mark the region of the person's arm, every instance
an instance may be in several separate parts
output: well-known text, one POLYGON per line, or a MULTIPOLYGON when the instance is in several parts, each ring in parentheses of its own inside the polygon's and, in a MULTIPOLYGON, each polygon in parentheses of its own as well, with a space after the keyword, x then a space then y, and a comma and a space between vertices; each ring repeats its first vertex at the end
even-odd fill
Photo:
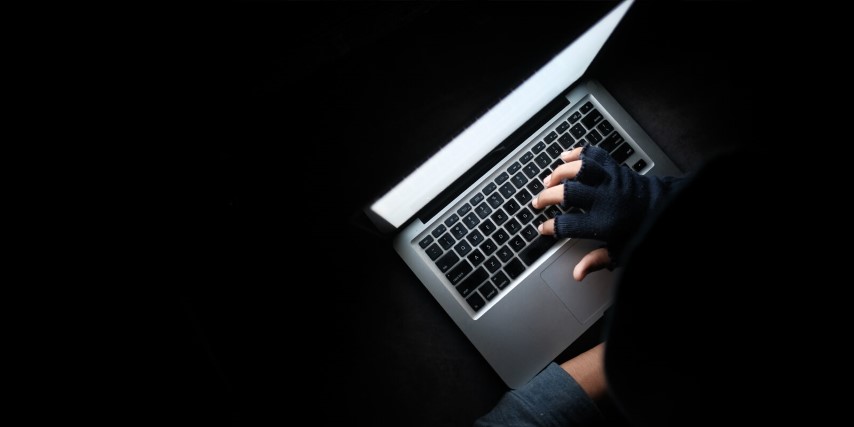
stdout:
POLYGON ((603 343, 559 365, 551 363, 527 384, 521 388, 507 392, 491 411, 475 421, 474 426, 479 427, 508 426, 594 426, 604 424, 604 419, 594 400, 604 397, 606 390, 603 366, 603 343))
POLYGON ((595 401, 604 397, 607 393, 607 384, 604 369, 604 347, 605 343, 601 343, 585 352, 561 364, 561 368, 568 373, 585 392, 591 398, 595 401))

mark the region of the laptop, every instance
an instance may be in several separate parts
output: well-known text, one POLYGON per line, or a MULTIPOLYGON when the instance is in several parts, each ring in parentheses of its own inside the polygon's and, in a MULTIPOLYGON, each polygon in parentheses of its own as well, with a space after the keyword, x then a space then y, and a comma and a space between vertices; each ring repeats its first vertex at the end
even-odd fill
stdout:
POLYGON ((543 189, 542 178, 563 162, 558 156, 564 151, 587 144, 603 147, 619 163, 642 174, 678 175, 682 173, 600 83, 586 77, 584 73, 634 1, 624 0, 611 11, 410 174, 364 209, 366 215, 381 232, 392 233, 394 249, 506 384, 513 389, 523 386, 593 325, 609 307, 616 277, 615 272, 604 270, 588 275, 583 282, 575 282, 571 272, 579 260, 602 242, 577 238, 561 239, 537 234, 536 225, 563 212, 558 206, 535 211, 529 201, 543 189))

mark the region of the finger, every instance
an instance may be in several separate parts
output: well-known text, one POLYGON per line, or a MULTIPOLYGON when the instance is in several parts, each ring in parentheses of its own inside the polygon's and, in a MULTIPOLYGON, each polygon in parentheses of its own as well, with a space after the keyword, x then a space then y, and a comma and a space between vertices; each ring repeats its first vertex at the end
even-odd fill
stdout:
POLYGON ((544 189, 531 201, 531 205, 536 209, 540 209, 550 205, 556 205, 562 203, 564 198, 564 185, 561 184, 556 186, 544 189))
MULTIPOLYGON (((581 159, 580 158, 581 152, 584 147, 579 147, 572 150, 561 153, 560 158, 566 163, 573 162, 581 159)), ((544 187, 549 187, 551 183, 557 184, 562 180, 560 179, 551 180, 551 174, 543 178, 544 187)), ((577 175, 577 170, 575 172, 577 175)))
POLYGON ((572 152, 569 152, 568 157, 571 161, 560 165, 555 168, 552 173, 543 178, 544 187, 548 187, 559 184, 564 179, 573 179, 578 173, 582 164, 580 159, 572 159, 572 152))
POLYGON ((572 150, 561 153, 560 157, 566 163, 577 160, 580 160, 581 154, 584 147, 577 147, 572 150))
POLYGON ((541 235, 554 235, 554 219, 548 219, 537 227, 538 230, 541 235))
POLYGON ((575 160, 558 166, 552 171, 552 173, 543 178, 543 183, 546 188, 560 183, 565 179, 573 179, 578 173, 582 164, 581 160, 575 160))
POLYGON ((583 257, 574 268, 573 276, 576 281, 582 281, 589 273, 600 270, 607 267, 611 264, 611 260, 608 254, 607 248, 599 248, 590 252, 583 257))

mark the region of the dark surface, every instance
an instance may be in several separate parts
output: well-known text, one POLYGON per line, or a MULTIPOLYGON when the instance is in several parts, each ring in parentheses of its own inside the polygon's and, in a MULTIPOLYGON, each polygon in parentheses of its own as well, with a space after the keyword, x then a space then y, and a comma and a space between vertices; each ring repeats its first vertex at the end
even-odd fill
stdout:
MULTIPOLYGON (((550 3, 407 3, 235 4, 195 14, 170 52, 183 67, 165 74, 178 97, 176 121, 185 125, 177 136, 204 147, 186 168, 188 177, 177 186, 178 239, 163 250, 170 278, 177 283, 163 298, 164 307, 155 317, 165 321, 151 336, 151 359, 157 361, 147 408, 167 412, 170 420, 186 424, 227 425, 283 424, 298 415, 326 423, 389 425, 467 425, 494 405, 506 387, 383 239, 362 229, 352 220, 362 208, 536 68, 612 6, 613 2, 550 3)), ((640 3, 635 5, 590 70, 684 171, 691 171, 721 150, 752 142, 750 116, 755 68, 755 17, 744 2, 640 3)), ((602 328, 599 324, 560 357, 559 362, 596 343, 602 328)))

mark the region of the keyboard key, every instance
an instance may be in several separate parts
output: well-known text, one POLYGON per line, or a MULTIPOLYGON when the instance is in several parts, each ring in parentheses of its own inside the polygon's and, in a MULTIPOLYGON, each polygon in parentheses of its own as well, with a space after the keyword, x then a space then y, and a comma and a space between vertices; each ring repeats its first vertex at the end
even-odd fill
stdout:
POLYGON ((463 218, 463 222, 469 229, 473 229, 480 221, 480 220, 477 215, 473 212, 463 218))
POLYGON ((476 247, 483 242, 484 238, 484 237, 479 231, 475 230, 473 232, 468 235, 467 239, 472 246, 476 247))
POLYGON ((536 154, 540 152, 546 148, 546 143, 542 141, 540 141, 532 147, 532 151, 535 155, 536 154))
POLYGON ((467 302, 474 311, 480 310, 485 304, 485 302, 479 294, 475 293, 466 299, 467 302))
POLYGON ((424 249, 428 246, 433 242, 433 237, 432 237, 429 235, 427 236, 419 242, 420 247, 423 249, 424 249))
POLYGON ((515 173, 519 170, 520 170, 522 166, 519 162, 515 162, 507 169, 507 173, 511 174, 511 175, 515 173))
MULTIPOLYGON (((548 171, 549 173, 559 166, 565 163, 563 160, 559 159, 555 160, 547 169, 547 173, 548 171)), ((541 174, 541 178, 543 178, 546 176, 541 174)))
POLYGON ((524 208, 516 214, 516 218, 523 224, 526 224, 532 221, 534 217, 534 215, 528 208, 524 208))
POLYGON ((510 182, 506 183, 501 187, 500 187, 499 191, 505 198, 509 198, 510 197, 515 193, 516 189, 510 182))
POLYGON ((483 296, 487 301, 491 301, 494 297, 498 295, 498 290, 489 282, 485 282, 478 290, 483 296))
POLYGON ((506 212, 510 214, 514 213, 520 208, 520 204, 513 199, 509 199, 504 205, 503 207, 506 212))
POLYGON ((483 192, 483 194, 488 195, 497 189, 497 185, 494 183, 489 183, 488 185, 484 187, 483 192))
POLYGON ((475 213, 482 219, 487 217, 488 215, 492 213, 492 210, 487 203, 482 203, 476 208, 475 209, 475 213))
POLYGON ((483 200, 485 196, 483 194, 479 193, 470 199, 470 202, 473 207, 474 206, 478 205, 483 200))
POLYGON ((451 216, 444 221, 444 224, 449 227, 451 226, 459 220, 459 216, 458 218, 457 214, 452 214, 451 216))
POLYGON ((647 164, 645 160, 644 159, 640 159, 631 167, 637 172, 639 172, 645 168, 647 164))
POLYGON ((535 179, 537 180, 532 180, 526 187, 530 192, 532 194, 538 194, 544 189, 544 185, 542 183, 539 179, 535 179))
POLYGON ((553 236, 540 236, 533 241, 519 254, 519 258, 528 265, 533 264, 538 259, 550 248, 558 241, 553 236))
MULTIPOLYGON (((542 153, 535 159, 535 163, 539 166, 540 169, 546 167, 551 163, 552 159, 547 153, 542 153)), ((529 175, 529 178, 532 178, 535 174, 536 173, 529 175)), ((539 171, 538 169, 537 172, 539 171)))
POLYGON ((598 126, 597 124, 597 129, 602 133, 600 134, 607 136, 614 129, 613 127, 608 120, 603 120, 598 126))
MULTIPOLYGON (((526 152, 520 159, 520 161, 523 165, 524 164, 528 162, 534 158, 534 154, 530 152, 526 152)), ((511 173, 514 173, 516 171, 511 171, 511 173)))
POLYGON ((558 157, 561 153, 563 151, 559 145, 557 144, 559 143, 554 143, 548 147, 546 151, 553 159, 558 157))
POLYGON ((446 274, 446 278, 454 285, 458 283, 467 275, 474 269, 467 261, 463 260, 460 264, 453 268, 446 274))
POLYGON ((511 279, 514 279, 523 273, 526 267, 518 259, 514 259, 506 264, 503 270, 508 274, 511 279))
POLYGON ((482 262, 483 262, 485 258, 483 254, 479 251, 478 250, 474 250, 467 258, 470 263, 472 263, 472 265, 477 266, 482 262))
POLYGON ((547 221, 548 218, 544 215, 541 214, 536 217, 532 223, 535 227, 536 227, 543 223, 547 221))
POLYGON ((459 242, 454 248, 458 253, 461 257, 465 257, 472 249, 472 247, 465 239, 459 241, 459 242))
POLYGON ((506 262, 512 259, 513 259, 514 255, 513 251, 507 246, 503 246, 498 250, 497 255, 502 261, 502 262, 506 262))
POLYGON ((521 228, 521 224, 514 219, 512 218, 504 225, 505 229, 510 233, 508 234, 512 235, 518 232, 521 228))
POLYGON ((455 242, 455 239, 448 233, 447 233, 438 239, 438 243, 442 246, 442 248, 446 250, 450 248, 455 242))
POLYGON ((505 212, 500 209, 497 209, 490 218, 497 224, 495 225, 500 225, 505 222, 508 218, 509 217, 505 212))
POLYGON ((608 137, 607 136, 599 146, 610 153, 612 151, 623 142, 623 138, 616 132, 612 132, 608 137))
MULTIPOLYGON (((511 182, 517 187, 515 188, 521 188, 526 184, 528 180, 522 172, 520 172, 511 178, 511 182)), ((505 196, 508 197, 510 196, 505 196)))
POLYGON ((582 119, 581 122, 587 129, 591 129, 603 119, 603 115, 596 109, 594 109, 582 119))
POLYGON ((632 146, 626 142, 622 143, 612 154, 613 157, 618 164, 620 164, 624 162, 635 152, 632 146))
POLYGON ((590 142, 591 143, 595 145, 600 142, 603 138, 602 137, 596 129, 592 129, 586 136, 586 137, 590 142))
POLYGON ((511 238, 508 244, 510 248, 511 248, 516 252, 518 252, 525 248, 526 244, 525 240, 519 235, 516 236, 512 238, 511 238))
POLYGON ((480 251, 481 249, 485 255, 488 256, 495 252, 495 251, 498 247, 497 244, 490 239, 486 239, 480 247, 480 251))
POLYGON ((437 267, 439 268, 441 272, 446 273, 458 262, 460 258, 452 251, 447 253, 436 262, 437 267))
POLYGON ((457 285, 457 289, 463 297, 467 297, 469 295, 486 280, 489 278, 489 274, 481 267, 476 270, 467 278, 463 281, 457 285))
POLYGON ((569 122, 567 121, 563 121, 562 123, 557 126, 556 131, 560 134, 564 133, 570 126, 569 122))
MULTIPOLYGON (((536 163, 530 163, 523 168, 523 173, 529 178, 534 178, 540 170, 540 167, 538 167, 540 157, 538 157, 536 163)), ((540 155, 543 156, 543 154, 540 155)))
POLYGON ((494 240, 495 239, 496 244, 500 246, 501 245, 505 243, 509 238, 509 234, 503 229, 500 229, 496 231, 496 233, 492 236, 494 240))
POLYGON ((446 231, 446 227, 444 225, 440 225, 435 229, 433 230, 431 234, 434 236, 432 237, 438 237, 446 231))
POLYGON ((479 230, 486 236, 489 236, 491 233, 495 231, 497 227, 495 226, 493 222, 487 219, 479 226, 479 230))
POLYGON ((443 252, 439 245, 434 243, 434 244, 429 247, 426 251, 426 252, 431 259, 431 260, 435 261, 443 252))
POLYGON ((491 279, 492 283, 499 289, 503 289, 510 284, 510 280, 504 273, 500 271, 494 275, 491 279))
POLYGON ((451 227, 450 232, 456 239, 460 239, 461 238, 467 234, 468 230, 460 223, 458 223, 451 227))
POLYGON ((545 214, 547 218, 553 218, 558 215, 562 213, 560 209, 553 205, 545 209, 544 215, 545 214))
POLYGON ((573 138, 570 133, 564 133, 558 140, 559 144, 565 149, 569 149, 569 147, 573 144, 575 140, 573 138))
POLYGON ((546 143, 550 143, 554 141, 558 136, 558 134, 554 131, 553 131, 546 135, 547 136, 543 139, 546 143))
POLYGON ((515 199, 521 204, 526 204, 532 200, 532 195, 527 191, 528 190, 522 189, 515 195, 515 199))
POLYGON ((588 145, 587 139, 581 138, 574 144, 572 148, 582 147, 588 145))
MULTIPOLYGON (((570 124, 573 124, 580 120, 582 116, 582 112, 576 111, 574 113, 569 116, 567 120, 568 120, 570 124)), ((592 105, 591 103, 591 107, 592 109, 592 105)))
POLYGON ((570 133, 577 139, 583 137, 586 132, 586 130, 580 125, 582 124, 577 124, 570 129, 570 133))
POLYGON ((486 262, 484 266, 490 273, 494 273, 496 271, 501 268, 501 262, 496 258, 498 257, 493 256, 486 260, 486 262))
POLYGON ((539 232, 531 225, 527 225, 529 226, 524 227, 522 231, 519 235, 521 235, 525 240, 529 242, 539 236, 539 232))
POLYGON ((471 206, 467 203, 457 210, 457 214, 461 217, 463 216, 471 210, 471 206))
POLYGON ((580 108, 581 113, 583 114, 589 112, 593 107, 592 103, 588 101, 580 108))
POLYGON ((499 185, 500 185, 509 178, 509 177, 508 173, 504 172, 502 172, 497 178, 496 176, 495 183, 499 185))
POLYGON ((487 203, 494 209, 499 207, 504 200, 500 194, 498 193, 494 193, 487 197, 487 203))

